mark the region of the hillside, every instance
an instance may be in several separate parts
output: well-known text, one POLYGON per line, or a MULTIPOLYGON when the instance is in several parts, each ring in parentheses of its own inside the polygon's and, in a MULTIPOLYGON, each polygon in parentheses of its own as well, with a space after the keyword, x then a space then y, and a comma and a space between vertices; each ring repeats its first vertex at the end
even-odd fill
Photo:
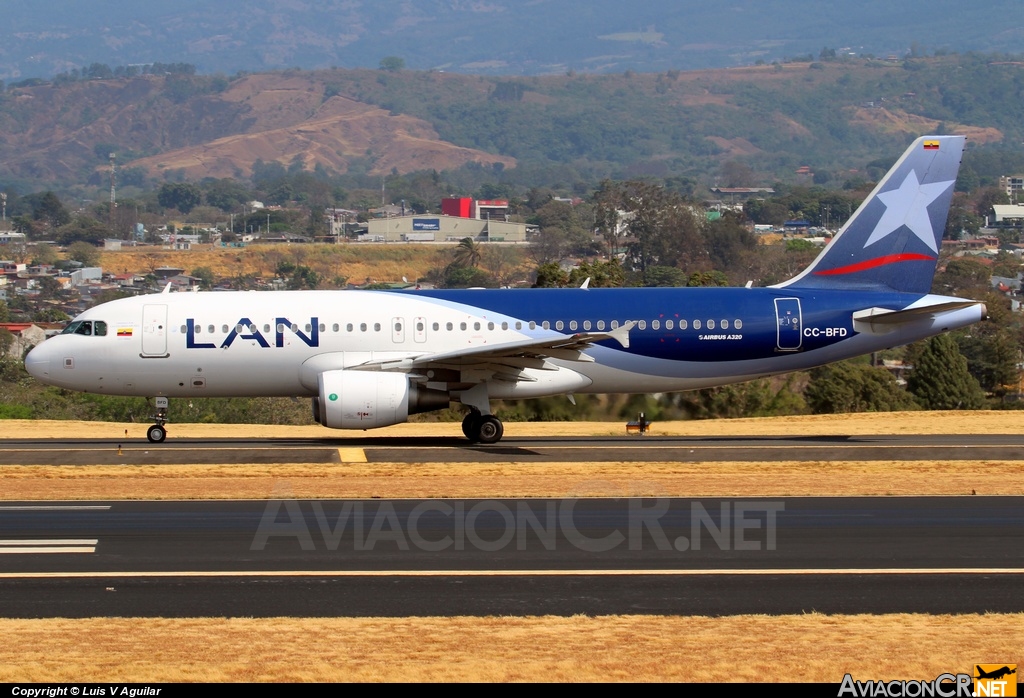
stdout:
POLYGON ((866 1, 836 4, 814 0, 734 0, 726 4, 678 0, 647 0, 637 3, 597 0, 580 3, 545 0, 290 0, 250 0, 243 5, 225 0, 152 0, 143 3, 126 0, 51 0, 46 3, 6 2, 0 33, 0 79, 11 81, 29 77, 44 77, 97 61, 114 65, 182 61, 196 64, 202 72, 264 71, 291 68, 376 67, 385 56, 400 57, 409 68, 495 75, 558 75, 570 70, 592 73, 728 67, 816 54, 826 45, 849 55, 902 56, 926 50, 1024 52, 1024 24, 1016 0, 964 3, 953 0, 866 1))
POLYGON ((345 173, 352 162, 369 163, 366 168, 371 174, 459 168, 469 162, 514 167, 515 159, 457 146, 442 140, 427 121, 406 115, 393 115, 380 108, 338 95, 326 96, 324 83, 311 76, 274 75, 245 76, 215 93, 208 78, 174 79, 139 77, 128 80, 92 81, 19 90, 3 104, 3 129, 9 134, 0 145, 5 169, 14 176, 66 180, 80 175, 87 167, 104 164, 110 152, 119 153, 122 166, 140 168, 148 177, 161 178, 170 173, 192 179, 207 177, 248 177, 256 160, 345 173), (138 159, 131 155, 155 153, 138 159), (188 95, 185 87, 200 94, 188 95))
POLYGON ((1020 153, 1024 137, 1018 101, 1024 82, 1024 63, 999 57, 949 55, 896 62, 864 59, 833 59, 707 71, 489 78, 438 72, 363 70, 290 71, 232 78, 188 75, 83 80, 11 89, 0 96, 0 180, 42 185, 92 183, 103 187, 109 152, 117 153, 123 183, 152 184, 167 179, 215 177, 247 178, 258 161, 327 174, 377 175, 472 167, 501 175, 518 187, 642 176, 718 179, 722 165, 733 159, 748 164, 759 181, 805 183, 793 174, 802 165, 812 168, 815 183, 838 185, 870 161, 891 157, 913 137, 928 132, 965 133, 972 147, 1020 153))

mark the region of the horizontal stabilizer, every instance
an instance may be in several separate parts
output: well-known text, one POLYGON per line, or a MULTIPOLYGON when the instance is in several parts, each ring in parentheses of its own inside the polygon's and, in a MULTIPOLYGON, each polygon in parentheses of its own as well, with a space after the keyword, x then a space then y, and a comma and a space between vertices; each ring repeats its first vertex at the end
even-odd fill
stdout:
POLYGON ((884 333, 896 329, 900 324, 913 322, 929 318, 941 313, 962 309, 974 306, 982 306, 982 317, 987 317, 987 310, 982 303, 968 300, 943 302, 900 310, 894 310, 875 307, 854 312, 853 317, 854 329, 859 332, 884 333))

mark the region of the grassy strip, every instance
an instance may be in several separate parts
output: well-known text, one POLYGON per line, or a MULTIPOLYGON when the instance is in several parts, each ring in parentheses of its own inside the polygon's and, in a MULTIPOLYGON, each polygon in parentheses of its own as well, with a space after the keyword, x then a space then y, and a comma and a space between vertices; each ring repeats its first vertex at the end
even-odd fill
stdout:
POLYGON ((727 681, 807 681, 839 683, 847 671, 856 679, 932 679, 944 672, 970 672, 976 662, 1015 663, 1024 644, 1024 615, 928 616, 924 615, 838 616, 810 614, 797 616, 669 617, 664 616, 308 619, 106 619, 0 620, 0 682, 99 681, 654 681, 720 682, 727 681))
MULTIPOLYGON (((1021 432, 1021 414, 1015 411, 912 412, 868 413, 662 422, 654 423, 650 433, 654 436, 829 436, 936 434, 1017 434, 1021 432)), ((417 422, 367 431, 334 431, 315 425, 301 426, 234 424, 169 424, 169 439, 182 438, 308 438, 343 441, 345 445, 358 446, 361 440, 385 437, 411 437, 430 436, 463 438, 459 423, 417 422)), ((131 424, 100 422, 29 420, 3 420, 0 424, 0 437, 12 439, 73 439, 84 438, 144 440, 148 424, 139 423, 131 424)), ((505 422, 505 438, 557 436, 626 436, 624 422, 505 422)))
POLYGON ((954 495, 1024 495, 1024 462, 956 461, 751 462, 628 463, 437 463, 280 464, 120 466, 0 466, 0 500, 262 499, 293 498, 487 498, 660 496, 695 497, 954 495))

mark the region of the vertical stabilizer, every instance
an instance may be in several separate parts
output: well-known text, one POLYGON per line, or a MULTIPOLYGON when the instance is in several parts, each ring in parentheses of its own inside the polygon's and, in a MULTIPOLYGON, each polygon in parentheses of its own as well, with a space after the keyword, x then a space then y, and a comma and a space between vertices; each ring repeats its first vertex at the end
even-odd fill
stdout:
POLYGON ((806 270, 776 287, 887 290, 922 294, 930 291, 965 141, 964 136, 926 136, 916 140, 884 177, 830 243, 806 270))

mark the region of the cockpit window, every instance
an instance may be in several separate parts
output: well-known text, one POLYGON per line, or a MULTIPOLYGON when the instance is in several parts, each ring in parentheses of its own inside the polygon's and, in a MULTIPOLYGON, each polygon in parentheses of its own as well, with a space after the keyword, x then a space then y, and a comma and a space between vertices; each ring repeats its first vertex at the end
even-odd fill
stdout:
POLYGON ((74 334, 86 336, 106 336, 107 332, 107 323, 103 321, 75 321, 71 323, 63 330, 61 334, 74 334))

